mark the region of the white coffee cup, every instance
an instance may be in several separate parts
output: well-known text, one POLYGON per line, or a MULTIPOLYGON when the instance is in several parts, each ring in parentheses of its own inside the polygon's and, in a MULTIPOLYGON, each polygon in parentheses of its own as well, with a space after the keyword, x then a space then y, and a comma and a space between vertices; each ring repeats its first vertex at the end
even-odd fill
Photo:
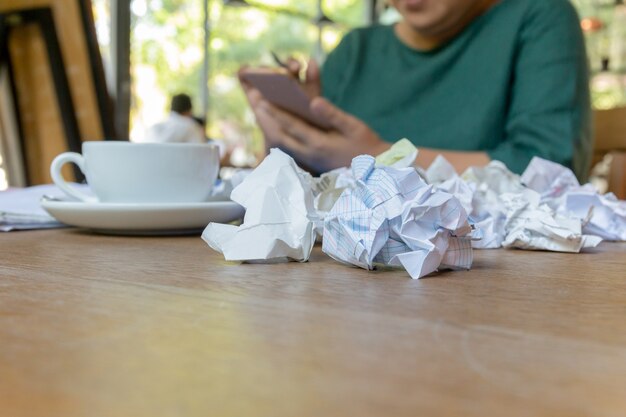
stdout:
POLYGON ((215 145, 207 144, 175 143, 134 143, 123 141, 94 141, 83 143, 82 154, 67 152, 59 155, 53 160, 50 170, 53 182, 69 196, 81 201, 92 202, 94 198, 78 191, 70 186, 63 177, 61 170, 64 165, 71 162, 77 165, 84 174, 91 189, 97 197, 96 201, 108 203, 154 203, 203 202, 209 198, 219 170, 219 150, 215 145))

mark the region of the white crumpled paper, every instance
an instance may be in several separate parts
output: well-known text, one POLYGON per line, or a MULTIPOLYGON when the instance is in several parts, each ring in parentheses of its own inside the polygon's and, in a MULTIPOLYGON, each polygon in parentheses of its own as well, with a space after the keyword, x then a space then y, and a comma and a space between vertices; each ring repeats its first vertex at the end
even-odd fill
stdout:
POLYGON ((502 162, 494 161, 484 167, 470 167, 461 177, 457 174, 453 167, 441 154, 434 161, 426 172, 426 178, 429 183, 436 185, 438 189, 451 193, 460 200, 469 216, 469 220, 477 229, 476 235, 481 237, 472 241, 472 246, 477 249, 483 249, 500 248, 505 237, 504 226, 506 218, 505 211, 500 199, 500 195, 506 192, 521 192, 523 188, 517 175, 510 172, 502 162))
POLYGON ((474 248, 483 248, 513 247, 524 249, 544 250, 570 252, 578 252, 583 248, 596 246, 601 240, 591 236, 583 227, 586 223, 586 216, 575 216, 569 212, 558 210, 556 201, 565 198, 565 191, 578 184, 572 172, 564 172, 565 168, 555 163, 540 172, 532 173, 532 163, 525 175, 526 181, 508 170, 504 164, 498 161, 493 161, 485 167, 473 167, 466 170, 460 178, 449 163, 440 155, 426 172, 426 178, 440 189, 455 195, 462 203, 469 214, 470 221, 478 230, 478 235, 482 237, 472 242, 474 248), (533 184, 539 193, 527 188, 524 182, 533 184))
MULTIPOLYGON (((269 156, 252 173, 246 172, 245 180, 232 191, 231 198, 247 209, 243 224, 239 227, 230 225, 216 224, 209 224, 201 237, 214 249, 222 253, 227 260, 258 262, 271 262, 289 260, 307 261, 309 257, 316 235, 321 236, 323 229, 323 218, 331 209, 343 191, 354 187, 356 182, 350 169, 340 168, 324 174, 319 178, 314 178, 299 168, 291 158, 278 149, 272 149, 269 156)), ((382 155, 378 162, 382 164, 389 163, 397 167, 411 165, 417 154, 417 149, 409 142, 405 140, 394 144, 389 151, 382 155)))
POLYGON ((534 250, 543 250, 578 253, 583 248, 596 246, 603 240, 597 236, 583 235, 582 230, 582 223, 580 219, 561 215, 545 204, 540 204, 540 195, 533 190, 527 189, 517 194, 508 193, 501 195, 501 200, 506 212, 506 219, 504 227, 505 235, 503 246, 534 250))
POLYGON ((614 194, 610 193, 604 195, 600 195, 589 185, 584 185, 579 190, 570 192, 565 196, 564 206, 558 210, 566 212, 571 215, 582 219, 585 214, 590 212, 591 215, 585 223, 583 227, 583 231, 588 234, 594 235, 610 241, 626 241, 626 201, 618 200, 614 194))
MULTIPOLYGON (((355 180, 351 170, 347 167, 342 167, 323 174, 318 178, 313 178, 313 190, 315 197, 315 206, 318 211, 318 215, 323 219, 333 206, 345 189, 355 187, 355 180)), ((399 169, 403 168, 412 167, 418 154, 418 150, 409 140, 404 138, 396 142, 386 151, 375 157, 377 167, 387 166, 399 169)))
POLYGON ((626 241, 626 201, 620 201, 611 193, 600 195, 591 184, 580 185, 572 171, 561 165, 539 158, 533 158, 521 179, 524 184, 541 194, 541 202, 548 205, 563 215, 577 218, 583 221, 583 232, 600 237, 607 240, 618 241, 626 241))
POLYGON ((449 268, 470 269, 473 259, 470 237, 471 228, 467 220, 467 215, 457 198, 448 193, 436 190, 424 182, 413 168, 398 169, 387 167, 375 167, 375 159, 367 154, 353 159, 351 168, 355 182, 354 188, 347 188, 325 218, 322 250, 336 260, 371 270, 376 263, 404 267, 412 278, 420 278, 438 269, 449 268))
POLYGON ((528 249, 574 252, 597 245, 602 239, 626 240, 626 202, 617 200, 613 195, 599 195, 590 185, 580 186, 571 172, 558 164, 535 158, 522 177, 512 173, 501 162, 493 161, 485 167, 470 168, 460 177, 443 157, 439 157, 423 175, 431 185, 424 181, 413 167, 404 168, 418 153, 405 146, 403 151, 389 153, 386 157, 394 166, 382 166, 371 156, 363 155, 354 159, 351 168, 341 168, 315 179, 299 168, 291 157, 276 149, 232 191, 231 198, 247 209, 242 226, 208 224, 202 238, 228 260, 269 262, 289 260, 307 261, 318 233, 323 232, 323 251, 338 261, 371 269, 377 264, 404 267, 414 279, 444 268, 470 268, 473 260, 472 248, 514 247, 528 249))
POLYGON ((314 206, 311 185, 311 176, 296 165, 293 159, 278 149, 272 149, 269 156, 232 191, 231 199, 246 208, 246 212, 243 223, 239 226, 215 223, 210 223, 203 232, 202 237, 210 247, 223 254, 227 261, 248 261, 271 262, 287 260, 308 261, 316 237, 315 224, 318 219, 314 206))

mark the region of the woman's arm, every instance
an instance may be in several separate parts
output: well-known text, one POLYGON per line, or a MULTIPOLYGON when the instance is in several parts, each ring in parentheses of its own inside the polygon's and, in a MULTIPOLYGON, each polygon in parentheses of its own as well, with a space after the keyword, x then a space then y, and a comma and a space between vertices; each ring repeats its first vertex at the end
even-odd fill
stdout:
POLYGON ((418 156, 415 163, 416 165, 425 169, 429 167, 438 155, 442 155, 455 169, 457 173, 461 174, 468 168, 474 166, 486 166, 491 160, 489 156, 486 152, 473 152, 440 150, 428 148, 419 148, 418 156))

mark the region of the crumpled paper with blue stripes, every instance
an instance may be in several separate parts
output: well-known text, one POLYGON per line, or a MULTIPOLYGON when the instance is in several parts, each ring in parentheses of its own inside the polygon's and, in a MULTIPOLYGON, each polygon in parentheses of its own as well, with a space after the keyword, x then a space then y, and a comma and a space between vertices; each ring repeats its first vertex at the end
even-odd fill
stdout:
POLYGON ((373 270, 376 264, 404 267, 412 278, 419 278, 441 269, 469 269, 473 261, 471 227, 465 210, 457 198, 426 183, 412 167, 400 169, 389 167, 376 167, 375 157, 363 154, 353 159, 351 168, 355 184, 343 192, 324 220, 323 244, 322 250, 337 261, 373 270))

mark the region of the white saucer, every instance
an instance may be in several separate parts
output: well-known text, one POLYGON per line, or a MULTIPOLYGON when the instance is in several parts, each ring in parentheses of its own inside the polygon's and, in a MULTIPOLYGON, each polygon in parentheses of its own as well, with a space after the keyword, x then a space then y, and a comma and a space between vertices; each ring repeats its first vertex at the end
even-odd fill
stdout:
POLYGON ((227 223, 242 218, 245 211, 243 207, 232 201, 216 201, 197 203, 172 203, 142 204, 83 202, 52 200, 44 198, 41 202, 42 207, 51 215, 59 221, 68 225, 89 229, 102 233, 132 235, 163 235, 200 233, 210 222, 227 223))

